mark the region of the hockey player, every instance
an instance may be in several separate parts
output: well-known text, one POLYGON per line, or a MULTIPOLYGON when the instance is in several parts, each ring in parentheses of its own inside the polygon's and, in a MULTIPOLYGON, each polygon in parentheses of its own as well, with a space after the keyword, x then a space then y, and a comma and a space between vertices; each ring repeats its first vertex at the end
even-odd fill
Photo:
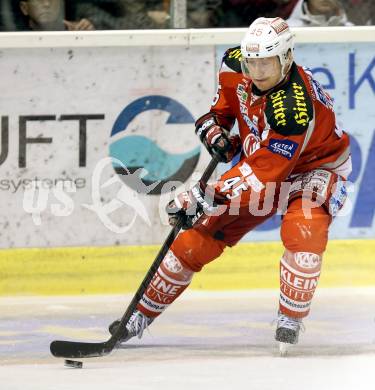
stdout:
MULTIPOLYGON (((144 329, 174 301, 189 285, 195 272, 201 271, 202 267, 221 255, 225 248, 233 246, 246 234, 278 211, 283 210, 281 236, 285 249, 280 261, 280 292, 278 318, 275 338, 281 343, 297 344, 303 318, 309 314, 311 302, 319 279, 323 255, 326 248, 329 226, 333 217, 343 205, 346 197, 345 181, 351 170, 349 136, 338 127, 330 98, 308 70, 297 65, 293 59, 293 37, 286 22, 280 18, 258 18, 250 26, 239 47, 227 50, 224 56, 219 74, 218 89, 210 111, 196 121, 196 132, 210 154, 221 161, 228 162, 241 150, 240 160, 213 185, 203 186, 199 183, 189 191, 179 194, 167 207, 171 225, 175 224, 177 218, 183 218, 185 231, 178 236, 165 257, 127 325, 127 333, 123 335, 123 342, 134 336, 141 337, 144 329), (231 135, 230 131, 237 119, 240 135, 231 135)), ((116 320, 110 327, 111 334, 118 324, 116 320)))

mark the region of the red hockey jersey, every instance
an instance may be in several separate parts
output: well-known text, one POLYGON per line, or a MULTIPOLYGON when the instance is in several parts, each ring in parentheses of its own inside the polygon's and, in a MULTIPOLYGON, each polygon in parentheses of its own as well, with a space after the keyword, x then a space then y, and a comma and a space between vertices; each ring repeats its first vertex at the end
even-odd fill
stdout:
MULTIPOLYGON (((317 168, 325 168, 335 172, 350 161, 349 136, 337 126, 331 98, 308 70, 294 63, 285 81, 266 93, 260 92, 251 81, 243 76, 240 64, 241 54, 240 47, 230 49, 225 53, 219 73, 218 90, 213 102, 211 110, 219 124, 229 130, 237 119, 243 150, 243 164, 232 169, 236 173, 247 177, 247 181, 255 191, 261 190, 267 182, 282 182, 292 175, 307 172, 317 168)), ((339 172, 345 177, 350 171, 350 167, 344 173, 339 172)), ((230 172, 224 177, 230 177, 230 172)))

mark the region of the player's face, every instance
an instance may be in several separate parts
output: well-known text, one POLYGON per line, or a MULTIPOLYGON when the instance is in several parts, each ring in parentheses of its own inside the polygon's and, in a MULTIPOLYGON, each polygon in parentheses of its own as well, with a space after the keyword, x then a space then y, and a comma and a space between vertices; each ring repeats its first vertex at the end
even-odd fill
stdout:
POLYGON ((20 4, 22 12, 26 15, 33 21, 37 24, 41 25, 55 22, 59 18, 61 11, 61 0, 29 0, 23 1, 20 4))
POLYGON ((259 58, 243 59, 244 62, 247 69, 247 75, 251 78, 255 85, 259 90, 264 91, 268 90, 274 87, 280 81, 281 77, 281 67, 279 59, 276 55, 272 57, 264 58, 259 58))

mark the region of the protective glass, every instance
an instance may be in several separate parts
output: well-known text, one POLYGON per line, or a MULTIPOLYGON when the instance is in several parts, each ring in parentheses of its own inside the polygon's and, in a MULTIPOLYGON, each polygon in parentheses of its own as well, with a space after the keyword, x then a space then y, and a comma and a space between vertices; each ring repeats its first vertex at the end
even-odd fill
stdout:
POLYGON ((274 57, 256 58, 242 58, 241 63, 242 72, 246 78, 265 78, 275 76, 280 73, 280 64, 277 57, 273 56, 274 57))

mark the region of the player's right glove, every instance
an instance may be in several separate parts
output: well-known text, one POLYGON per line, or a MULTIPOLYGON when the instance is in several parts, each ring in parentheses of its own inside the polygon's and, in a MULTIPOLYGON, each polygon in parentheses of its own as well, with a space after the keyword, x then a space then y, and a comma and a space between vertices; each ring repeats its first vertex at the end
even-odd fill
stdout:
POLYGON ((182 220, 182 229, 186 230, 191 229, 198 220, 205 215, 213 215, 219 211, 218 205, 214 199, 215 197, 212 192, 211 196, 208 190, 206 195, 199 182, 190 190, 180 193, 174 199, 170 201, 166 207, 166 211, 169 218, 169 224, 174 227, 180 217, 182 220))
POLYGON ((211 155, 221 162, 227 162, 231 161, 235 154, 239 152, 241 148, 241 142, 239 136, 229 136, 230 132, 218 124, 215 116, 211 113, 207 113, 198 119, 195 124, 196 127, 195 131, 206 148, 211 155))

